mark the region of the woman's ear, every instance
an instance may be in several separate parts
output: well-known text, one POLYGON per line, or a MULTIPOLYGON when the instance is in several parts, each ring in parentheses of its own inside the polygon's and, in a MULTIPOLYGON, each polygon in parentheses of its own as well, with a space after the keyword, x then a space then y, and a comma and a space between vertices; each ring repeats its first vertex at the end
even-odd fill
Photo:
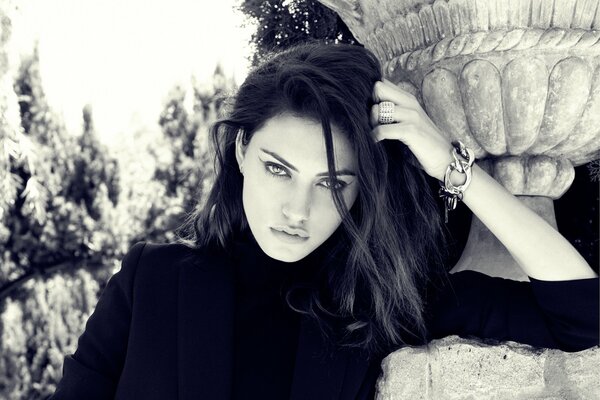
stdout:
POLYGON ((243 163, 245 155, 246 147, 247 146, 244 142, 244 131, 243 129, 239 129, 236 138, 236 144, 235 142, 236 151, 235 149, 236 158, 240 171, 243 175, 243 163))

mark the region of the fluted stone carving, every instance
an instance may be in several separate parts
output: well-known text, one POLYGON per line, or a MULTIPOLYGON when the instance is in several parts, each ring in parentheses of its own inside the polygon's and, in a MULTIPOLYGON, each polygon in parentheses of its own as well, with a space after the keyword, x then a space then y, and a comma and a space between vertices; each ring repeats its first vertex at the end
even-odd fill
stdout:
MULTIPOLYGON (((500 182, 556 227, 552 200, 562 196, 574 180, 574 167, 600 157, 600 0, 567 0, 555 1, 533 0, 320 0, 323 4, 337 11, 356 38, 380 58, 386 77, 394 82, 409 82, 434 122, 452 139, 460 139, 473 149, 480 164, 500 182)), ((492 236, 478 219, 474 217, 467 248, 454 270, 473 269, 492 275, 522 280, 527 279, 503 246, 492 236)))

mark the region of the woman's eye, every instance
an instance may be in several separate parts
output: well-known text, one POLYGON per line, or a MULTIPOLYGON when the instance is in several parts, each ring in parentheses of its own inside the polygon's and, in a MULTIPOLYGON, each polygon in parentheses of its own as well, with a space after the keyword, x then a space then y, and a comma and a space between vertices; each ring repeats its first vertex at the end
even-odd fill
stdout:
POLYGON ((278 165, 273 163, 265 163, 265 167, 270 174, 277 176, 287 176, 287 173, 285 169, 278 165))
POLYGON ((322 186, 328 189, 333 190, 341 190, 347 185, 344 181, 335 180, 332 182, 328 180, 325 180, 321 182, 322 186))

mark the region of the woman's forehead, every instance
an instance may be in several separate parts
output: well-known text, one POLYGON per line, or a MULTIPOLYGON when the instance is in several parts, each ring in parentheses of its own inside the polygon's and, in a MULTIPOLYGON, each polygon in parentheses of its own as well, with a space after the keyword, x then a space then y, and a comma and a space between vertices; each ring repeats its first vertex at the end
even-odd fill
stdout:
MULTIPOLYGON (((271 118, 259 129, 252 136, 249 146, 260 153, 274 153, 290 162, 295 161, 300 164, 315 164, 327 167, 327 157, 324 133, 320 122, 310 118, 284 113, 271 118)), ((332 134, 334 153, 337 168, 355 168, 356 163, 354 151, 348 137, 338 128, 332 125, 332 134)))

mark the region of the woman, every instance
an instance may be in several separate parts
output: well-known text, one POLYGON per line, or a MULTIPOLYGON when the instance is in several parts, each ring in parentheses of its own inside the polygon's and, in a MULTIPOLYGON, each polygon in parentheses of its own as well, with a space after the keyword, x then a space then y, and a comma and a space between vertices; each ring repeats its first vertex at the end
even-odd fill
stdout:
POLYGON ((286 398, 301 399, 372 399, 382 357, 403 345, 416 345, 451 334, 520 342, 572 351, 598 345, 598 283, 596 274, 567 241, 480 169, 465 148, 456 149, 426 115, 415 98, 382 78, 379 64, 371 52, 355 46, 307 44, 276 54, 250 73, 239 90, 229 116, 211 128, 216 151, 217 177, 205 207, 189 217, 190 236, 177 245, 136 244, 125 257, 120 271, 110 280, 78 343, 76 354, 65 357, 64 376, 53 399, 172 399, 286 398), (442 271, 441 219, 423 173, 442 181, 448 205, 461 198, 504 244, 531 278, 531 283, 514 282, 467 271, 448 276, 442 271))

